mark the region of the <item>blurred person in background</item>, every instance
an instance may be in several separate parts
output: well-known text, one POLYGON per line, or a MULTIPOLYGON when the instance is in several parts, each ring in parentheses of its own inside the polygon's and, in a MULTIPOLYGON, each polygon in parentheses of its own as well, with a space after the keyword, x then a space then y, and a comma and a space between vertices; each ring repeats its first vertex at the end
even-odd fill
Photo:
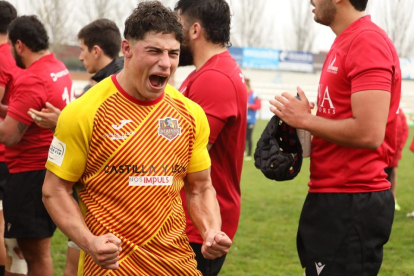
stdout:
POLYGON ((45 165, 53 135, 49 130, 41 128, 33 122, 40 119, 35 116, 31 117, 27 113, 30 108, 41 110, 48 101, 62 110, 68 102, 66 95, 72 90, 72 80, 66 67, 63 63, 55 58, 54 54, 49 52, 49 39, 45 27, 36 16, 19 16, 9 25, 8 34, 12 54, 18 66, 27 69, 15 80, 14 89, 10 99, 6 117, 0 124, 0 142, 6 144, 6 162, 10 172, 10 176, 5 186, 4 198, 5 238, 16 238, 28 266, 28 274, 35 276, 53 276, 53 266, 50 251, 51 239, 56 227, 45 208, 42 201, 42 186, 46 171, 45 165))
MULTIPOLYGON (((247 91, 242 72, 236 62, 229 53, 228 47, 230 43, 230 9, 228 3, 224 0, 181 0, 176 3, 175 9, 178 13, 184 32, 184 42, 181 46, 179 66, 194 65, 196 69, 189 74, 179 89, 185 96, 199 104, 207 115, 210 131, 208 147, 212 163, 211 174, 212 182, 216 191, 222 219, 222 230, 233 239, 238 227, 240 212, 240 183, 246 135, 247 91)), ((186 232, 196 256, 198 269, 202 272, 204 276, 217 275, 223 265, 226 255, 213 260, 205 258, 201 252, 203 244, 202 233, 200 234, 188 215, 186 232)), ((184 189, 181 193, 184 207, 188 206, 184 189)))
POLYGON ((253 145, 252 136, 253 130, 256 123, 257 117, 256 119, 257 111, 261 109, 261 101, 259 97, 255 94, 251 87, 250 80, 251 79, 245 78, 246 88, 247 86, 248 98, 248 104, 247 119, 246 140, 246 144, 247 150, 245 156, 245 160, 249 161, 250 160, 252 159, 252 149, 253 145))
MULTIPOLYGON (((21 74, 23 69, 18 68, 11 54, 10 44, 8 44, 7 31, 9 25, 17 16, 17 12, 13 5, 6 1, 0 1, 0 102, 1 100, 0 107, 1 112, 0 116, 3 118, 6 116, 7 108, 13 89, 15 79, 21 74)), ((4 228, 3 205, 3 194, 4 186, 7 180, 9 173, 5 160, 5 145, 0 143, 0 276, 7 275, 25 275, 27 272, 27 265, 15 239, 8 239, 4 240, 4 228), (7 245, 7 255, 6 253, 5 242, 7 245)))
POLYGON ((394 157, 391 164, 384 170, 387 174, 387 179, 391 184, 391 190, 393 194, 395 202, 395 210, 400 212, 401 208, 397 202, 396 192, 397 184, 397 170, 399 162, 402 157, 402 152, 406 142, 409 134, 409 130, 406 117, 402 109, 399 107, 398 115, 398 119, 396 137, 397 141, 396 142, 396 148, 395 152, 394 157))

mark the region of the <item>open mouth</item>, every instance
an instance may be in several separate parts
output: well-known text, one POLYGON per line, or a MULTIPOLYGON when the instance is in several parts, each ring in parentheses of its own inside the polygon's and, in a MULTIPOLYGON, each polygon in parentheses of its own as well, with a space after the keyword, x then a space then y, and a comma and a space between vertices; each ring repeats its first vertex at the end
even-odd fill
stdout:
POLYGON ((152 86, 159 88, 163 87, 165 85, 168 78, 167 76, 161 75, 150 75, 149 79, 152 86))

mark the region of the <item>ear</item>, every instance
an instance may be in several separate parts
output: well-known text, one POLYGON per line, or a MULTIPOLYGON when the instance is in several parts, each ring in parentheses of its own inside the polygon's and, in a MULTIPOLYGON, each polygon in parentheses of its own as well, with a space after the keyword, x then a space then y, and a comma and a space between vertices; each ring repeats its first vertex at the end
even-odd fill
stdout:
POLYGON ((94 45, 91 51, 91 52, 94 56, 96 60, 97 59, 101 56, 103 52, 101 48, 97 45, 94 45))
POLYGON ((198 22, 195 22, 191 27, 189 31, 189 35, 192 40, 199 39, 197 38, 201 37, 203 30, 201 26, 198 22))
POLYGON ((15 50, 20 56, 21 54, 24 50, 26 47, 26 46, 21 40, 17 40, 15 44, 14 45, 15 50))
POLYGON ((132 56, 132 52, 133 46, 131 42, 125 39, 121 42, 121 49, 124 57, 127 58, 131 58, 132 56))

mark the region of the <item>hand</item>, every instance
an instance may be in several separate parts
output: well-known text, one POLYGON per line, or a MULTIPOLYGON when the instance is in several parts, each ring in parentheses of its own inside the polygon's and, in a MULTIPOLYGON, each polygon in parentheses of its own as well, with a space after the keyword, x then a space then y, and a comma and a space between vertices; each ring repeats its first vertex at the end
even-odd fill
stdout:
POLYGON ((61 112, 61 110, 55 107, 51 104, 48 101, 46 104, 46 108, 44 108, 40 111, 35 110, 31 108, 29 109, 28 113, 37 125, 43 128, 51 129, 53 132, 56 127, 57 121, 59 116, 61 112))
POLYGON ((275 96, 275 100, 271 100, 269 101, 271 105, 270 110, 272 112, 288 124, 293 127, 302 129, 304 128, 305 122, 309 115, 311 115, 311 111, 314 107, 314 103, 310 103, 303 92, 300 87, 297 87, 297 90, 300 100, 295 97, 287 92, 283 92, 281 95, 275 96))
POLYGON ((206 259, 215 259, 220 257, 229 252, 229 248, 231 247, 232 243, 231 239, 227 236, 224 232, 211 229, 206 231, 206 237, 201 249, 201 251, 203 255, 206 259))
POLYGON ((101 268, 108 269, 117 270, 119 267, 119 254, 122 250, 121 245, 121 240, 114 235, 110 233, 103 235, 99 236, 95 236, 91 242, 89 248, 85 252, 91 256, 95 263, 99 265, 101 268))

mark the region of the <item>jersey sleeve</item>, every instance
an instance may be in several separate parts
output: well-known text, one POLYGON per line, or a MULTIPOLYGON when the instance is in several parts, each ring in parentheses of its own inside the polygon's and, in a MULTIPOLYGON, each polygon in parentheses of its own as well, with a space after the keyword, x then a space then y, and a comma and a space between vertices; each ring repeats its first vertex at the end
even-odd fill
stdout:
POLYGON ((59 117, 54 137, 49 149, 48 159, 46 165, 47 169, 62 179, 72 182, 75 182, 79 180, 85 170, 93 123, 88 118, 88 116, 84 116, 81 111, 76 101, 68 105, 61 113, 59 117))
POLYGON ((211 162, 208 151, 207 146, 210 132, 209 127, 209 123, 205 114, 201 107, 195 104, 194 112, 193 116, 195 117, 196 124, 196 128, 195 141, 193 146, 193 150, 188 167, 188 173, 192 173, 200 171, 207 169, 211 166, 211 162))
POLYGON ((352 81, 352 93, 365 90, 378 90, 391 91, 392 82, 392 78, 394 71, 394 58, 390 47, 382 35, 375 31, 364 31, 355 38, 351 45, 346 64, 348 76, 352 81))
POLYGON ((237 116, 237 107, 235 97, 237 97, 236 90, 233 83, 229 78, 229 77, 219 72, 212 70, 207 70, 195 79, 191 87, 191 99, 193 100, 201 106, 207 116, 210 128, 210 132, 209 143, 214 143, 226 123, 233 118, 237 116))
POLYGON ((0 57, 1 58, 0 63, 0 87, 6 87, 9 82, 11 79, 11 75, 10 68, 8 68, 8 64, 9 65, 7 61, 4 57, 0 57))
POLYGON ((33 120, 27 113, 30 108, 37 110, 41 110, 44 106, 47 100, 43 81, 36 76, 31 74, 27 74, 18 78, 15 83, 13 94, 10 100, 7 115, 18 121, 30 126, 33 120))

